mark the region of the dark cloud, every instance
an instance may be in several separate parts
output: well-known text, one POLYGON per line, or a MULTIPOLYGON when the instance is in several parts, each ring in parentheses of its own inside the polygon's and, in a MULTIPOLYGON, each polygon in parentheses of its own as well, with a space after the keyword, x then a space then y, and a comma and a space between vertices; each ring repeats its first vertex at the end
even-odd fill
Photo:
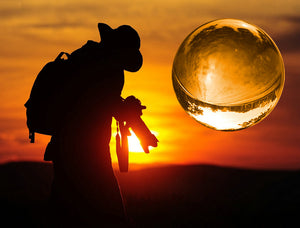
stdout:
POLYGON ((281 33, 274 36, 274 38, 281 52, 296 52, 300 51, 300 16, 296 15, 285 15, 287 16, 283 16, 276 18, 277 22, 281 21, 286 23, 293 29, 290 29, 284 33, 281 33))
POLYGON ((24 119, 10 118, 0 118, 0 147, 2 146, 11 145, 12 143, 16 143, 20 145, 29 143, 27 131, 27 129, 25 117, 25 112, 24 115, 24 119))
POLYGON ((276 38, 276 42, 281 52, 299 52, 300 50, 300 26, 298 27, 297 27, 293 30, 285 34, 281 34, 276 38))
POLYGON ((24 119, 5 118, 0 118, 0 132, 5 132, 18 130, 23 129, 27 128, 26 127, 25 112, 24 115, 24 119))
POLYGON ((300 79, 299 74, 300 76, 300 69, 296 70, 298 69, 293 70, 291 67, 287 66, 286 68, 285 83, 282 95, 280 100, 278 104, 278 108, 282 109, 286 113, 286 117, 285 121, 291 122, 290 123, 290 125, 298 125, 300 128, 300 105, 299 107, 300 100, 299 91, 300 79))
POLYGON ((3 147, 5 145, 7 145, 7 138, 5 136, 1 135, 0 136, 0 146, 3 147))
MULTIPOLYGON (((92 2, 73 1, 71 2, 63 1, 60 4, 56 2, 50 1, 46 1, 35 4, 30 1, 20 6, 13 5, 0 7, 0 20, 6 20, 18 18, 32 18, 39 19, 42 25, 45 19, 52 21, 50 22, 57 21, 62 22, 68 24, 72 26, 84 25, 89 18, 95 18, 95 17, 100 19, 108 16, 119 18, 126 16, 133 16, 136 14, 140 14, 143 10, 143 6, 138 7, 135 9, 130 2, 117 1, 111 1, 109 5, 107 2, 96 1, 92 2), (74 23, 69 23, 75 20, 78 20, 74 23)), ((49 23, 48 26, 53 24, 56 28, 61 23, 49 23)), ((25 20, 24 23, 28 22, 29 25, 31 21, 25 20)))
POLYGON ((290 22, 295 23, 299 25, 300 25, 300 15, 288 15, 281 17, 282 19, 290 22))
POLYGON ((27 145, 29 144, 29 140, 24 134, 24 137, 20 137, 20 136, 15 138, 14 141, 19 144, 22 145, 24 144, 27 145))
MULTIPOLYGON (((6 66, 0 65, 0 73, 2 76, 3 78, 5 74, 9 73, 13 73, 20 72, 22 70, 24 70, 24 67, 17 66, 19 67, 13 66, 6 66)), ((3 54, 0 54, 0 58, 2 55, 3 54)))
POLYGON ((34 23, 30 24, 30 27, 40 29, 46 28, 61 29, 69 27, 75 28, 76 27, 84 27, 88 25, 81 22, 68 22, 60 21, 62 22, 50 23, 42 23, 44 22, 38 23, 34 23))
MULTIPOLYGON (((51 28, 58 29, 70 27, 74 28, 79 27, 83 27, 87 26, 87 20, 81 20, 83 13, 79 11, 80 7, 74 7, 72 13, 63 8, 55 7, 45 8, 43 5, 38 8, 25 8, 21 10, 14 8, 0 9, 0 17, 2 21, 8 21, 12 20, 17 17, 18 18, 25 18, 17 24, 12 24, 12 26, 16 26, 22 28, 35 28, 39 29, 44 28, 51 28), (31 18, 31 21, 26 19, 31 18), (80 17, 79 12, 81 15, 80 17)), ((89 11, 89 8, 86 10, 89 11)))

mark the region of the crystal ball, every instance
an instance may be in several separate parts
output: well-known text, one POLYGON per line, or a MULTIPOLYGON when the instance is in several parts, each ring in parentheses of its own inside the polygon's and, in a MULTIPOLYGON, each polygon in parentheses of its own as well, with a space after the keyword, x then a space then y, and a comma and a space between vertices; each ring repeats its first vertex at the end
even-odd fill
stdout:
POLYGON ((270 114, 278 102, 283 89, 285 76, 283 60, 279 50, 274 42, 266 32, 256 26, 240 20, 232 19, 223 19, 209 22, 199 27, 187 36, 179 48, 174 59, 172 71, 172 78, 173 86, 179 103, 188 114, 197 121, 205 126, 216 130, 229 131, 241 130, 247 128, 256 124, 270 114))

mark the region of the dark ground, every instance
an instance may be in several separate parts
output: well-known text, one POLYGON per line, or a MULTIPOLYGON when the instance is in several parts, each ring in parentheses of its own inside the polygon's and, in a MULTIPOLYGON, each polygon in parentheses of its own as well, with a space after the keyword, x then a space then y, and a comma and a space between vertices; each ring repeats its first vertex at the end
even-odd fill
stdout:
MULTIPOLYGON (((144 169, 127 173, 117 173, 119 181, 126 203, 128 214, 136 227, 300 227, 300 171, 263 171, 247 170, 204 165, 197 165, 193 166, 170 166, 144 169)), ((26 162, 19 162, 0 165, 0 227, 40 227, 44 224, 47 211, 47 199, 50 193, 52 174, 52 165, 48 163, 26 162)))

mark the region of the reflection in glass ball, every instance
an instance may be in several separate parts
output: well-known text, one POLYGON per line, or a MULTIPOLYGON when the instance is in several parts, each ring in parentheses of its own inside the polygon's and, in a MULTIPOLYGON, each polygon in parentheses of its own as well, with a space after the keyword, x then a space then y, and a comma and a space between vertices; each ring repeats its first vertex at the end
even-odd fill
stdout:
POLYGON ((173 86, 179 102, 186 112, 196 120, 207 127, 218 130, 231 131, 243 129, 251 126, 257 123, 267 116, 274 108, 278 101, 282 92, 284 81, 284 64, 280 53, 277 47, 270 37, 261 29, 255 26, 240 20, 230 19, 222 19, 213 21, 200 26, 185 39, 179 48, 174 60, 172 74, 173 86))

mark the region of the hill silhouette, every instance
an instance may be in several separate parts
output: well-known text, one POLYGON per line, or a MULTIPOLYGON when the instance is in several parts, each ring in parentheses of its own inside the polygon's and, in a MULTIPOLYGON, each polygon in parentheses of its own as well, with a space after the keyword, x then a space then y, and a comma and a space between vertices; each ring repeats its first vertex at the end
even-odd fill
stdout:
MULTIPOLYGON (((132 221, 132 225, 136 227, 220 227, 228 226, 235 227, 267 227, 271 226, 284 227, 291 225, 299 225, 298 214, 300 207, 300 171, 273 171, 251 170, 221 167, 206 165, 188 165, 186 166, 173 166, 155 167, 122 173, 116 172, 125 202, 128 214, 132 221)), ((50 192, 52 176, 52 164, 35 162, 17 162, 0 165, 0 202, 1 224, 7 224, 11 227, 19 226, 24 227, 40 227, 47 226, 48 222, 46 216, 48 212, 47 201, 50 192)))

